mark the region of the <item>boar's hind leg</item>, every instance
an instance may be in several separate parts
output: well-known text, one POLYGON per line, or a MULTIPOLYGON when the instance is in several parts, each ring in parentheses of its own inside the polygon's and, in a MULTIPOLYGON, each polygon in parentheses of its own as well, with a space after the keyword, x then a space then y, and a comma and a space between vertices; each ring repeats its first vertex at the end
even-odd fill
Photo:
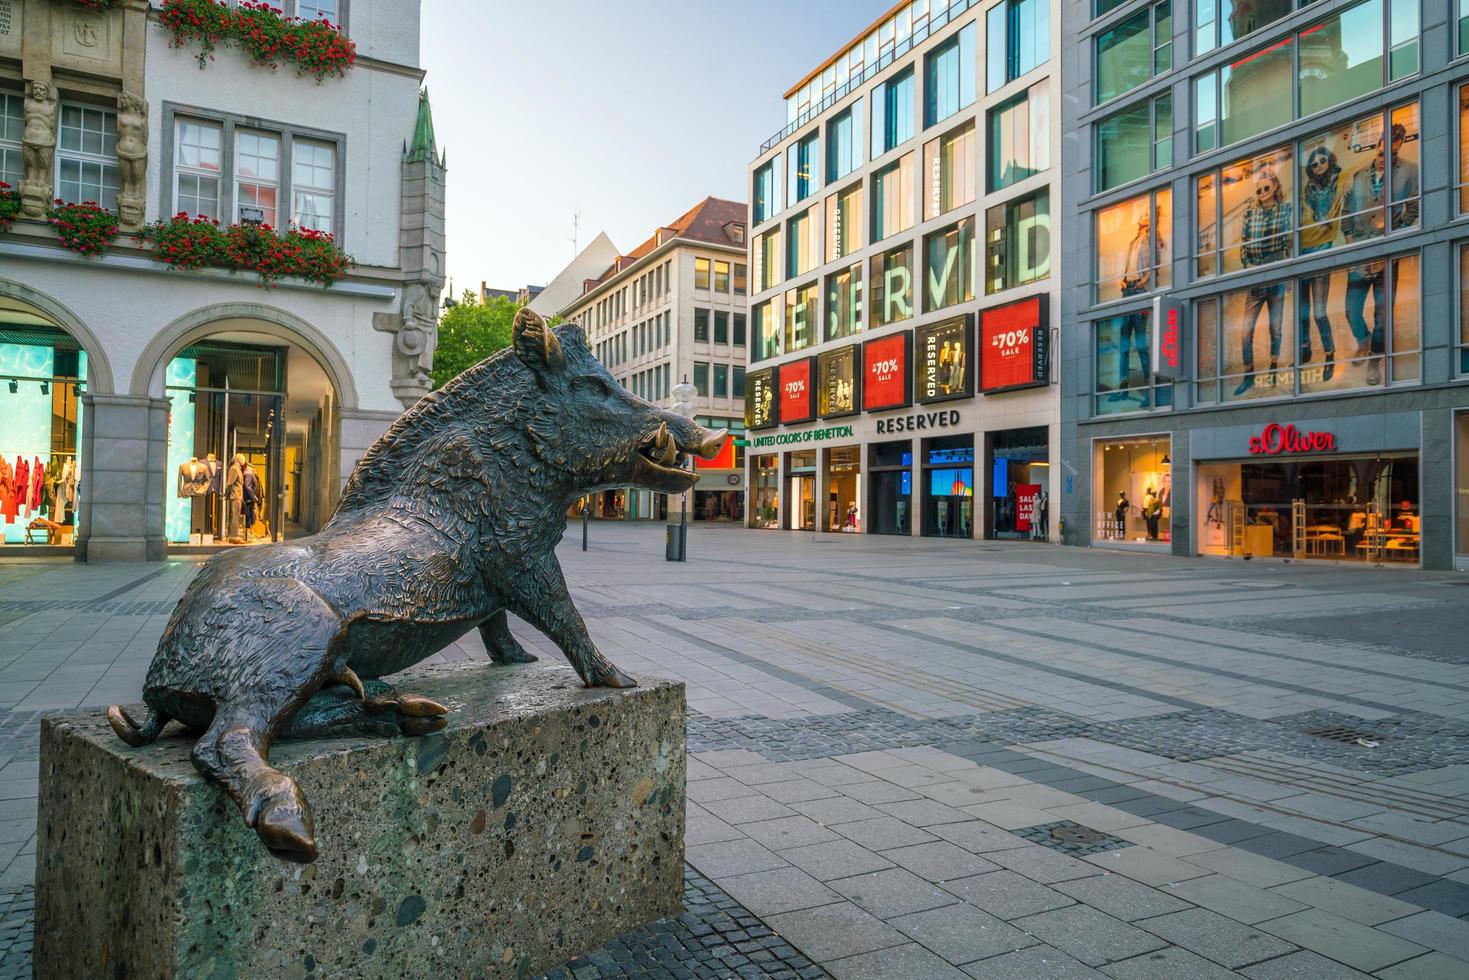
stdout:
POLYGON ((506 611, 502 608, 480 625, 479 629, 481 637, 492 661, 500 665, 535 662, 538 658, 526 651, 509 630, 506 611))
POLYGON ((571 600, 560 568, 553 556, 548 556, 528 568, 509 585, 512 592, 508 607, 555 642, 587 687, 634 687, 636 682, 601 655, 594 645, 583 620, 571 600))

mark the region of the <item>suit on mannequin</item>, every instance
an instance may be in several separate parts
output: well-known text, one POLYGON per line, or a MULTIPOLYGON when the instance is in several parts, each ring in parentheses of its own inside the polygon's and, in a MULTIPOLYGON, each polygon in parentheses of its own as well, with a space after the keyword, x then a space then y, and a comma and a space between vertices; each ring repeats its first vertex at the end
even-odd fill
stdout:
POLYGON ((232 543, 242 543, 243 469, 244 457, 237 453, 231 460, 224 481, 224 493, 226 504, 226 539, 232 543))

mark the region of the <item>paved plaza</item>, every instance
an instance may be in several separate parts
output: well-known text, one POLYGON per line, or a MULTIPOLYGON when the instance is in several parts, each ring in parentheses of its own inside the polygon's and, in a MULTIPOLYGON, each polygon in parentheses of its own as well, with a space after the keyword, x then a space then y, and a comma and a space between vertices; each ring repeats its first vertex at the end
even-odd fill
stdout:
MULTIPOLYGON (((604 653, 629 672, 672 676, 688 685, 689 737, 686 911, 566 966, 554 976, 762 976, 1056 978, 1465 978, 1469 965, 1469 576, 1328 565, 1181 559, 1021 544, 695 528, 687 565, 664 562, 662 527, 594 524, 586 554, 573 530, 560 552, 574 595, 604 653)), ((135 700, 158 636, 196 563, 94 566, 19 560, 0 564, 0 977, 29 976, 39 716, 50 710, 135 700)), ((516 622, 516 635, 553 665, 562 661, 545 638, 516 622)), ((484 659, 474 633, 447 652, 447 659, 484 659)))

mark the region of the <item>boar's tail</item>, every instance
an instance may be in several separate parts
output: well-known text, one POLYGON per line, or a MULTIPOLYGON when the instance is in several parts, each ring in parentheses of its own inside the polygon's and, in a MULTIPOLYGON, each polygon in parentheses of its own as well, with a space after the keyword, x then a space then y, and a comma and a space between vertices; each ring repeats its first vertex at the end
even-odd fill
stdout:
POLYGON ((121 706, 113 705, 107 709, 107 716, 110 724, 116 735, 129 745, 137 747, 152 743, 158 736, 166 724, 168 719, 151 707, 147 707, 147 715, 145 723, 140 726, 133 720, 121 706))

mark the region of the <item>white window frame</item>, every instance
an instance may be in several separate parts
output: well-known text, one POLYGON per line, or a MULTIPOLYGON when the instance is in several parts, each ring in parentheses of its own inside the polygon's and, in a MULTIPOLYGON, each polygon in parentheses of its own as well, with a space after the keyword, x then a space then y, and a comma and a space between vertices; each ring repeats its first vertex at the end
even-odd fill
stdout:
MULTIPOLYGON (((186 211, 192 216, 200 214, 213 219, 222 219, 220 198, 224 183, 224 133, 222 125, 215 121, 179 115, 175 119, 173 172, 173 199, 175 212, 186 211), (181 151, 184 146, 183 131, 187 125, 214 132, 217 137, 215 169, 211 170, 201 164, 192 166, 182 163, 181 151), (181 179, 186 176, 213 180, 215 184, 213 207, 207 211, 186 208, 182 206, 181 179)), ((202 151, 206 149, 201 143, 197 148, 202 151)))
MULTIPOLYGON (((240 219, 239 211, 243 203, 240 189, 247 184, 253 187, 273 187, 275 191, 274 215, 266 213, 264 224, 275 227, 280 224, 281 199, 283 194, 282 167, 286 140, 281 133, 252 127, 236 127, 234 131, 231 160, 234 213, 227 216, 226 224, 237 223, 240 219), (241 139, 245 135, 274 141, 276 148, 275 162, 276 166, 274 181, 258 176, 245 177, 242 173, 240 162, 242 156, 241 139)), ((250 154, 257 159, 265 159, 259 154, 250 154)), ((250 206, 264 207, 252 201, 250 206)))
MULTIPOLYGON (((98 184, 98 189, 104 192, 93 196, 85 194, 80 195, 82 201, 92 200, 101 207, 116 212, 118 207, 116 196, 121 189, 120 165, 116 153, 116 142, 117 110, 75 102, 62 102, 59 111, 53 178, 56 196, 64 199, 65 195, 61 193, 63 164, 68 161, 76 161, 84 166, 93 165, 102 168, 100 175, 104 181, 98 184), (103 137, 106 137, 105 119, 110 116, 112 120, 112 139, 113 151, 110 156, 105 153, 93 153, 83 150, 69 150, 63 147, 64 121, 68 110, 81 111, 84 124, 87 112, 101 113, 104 121, 103 137), (115 185, 112 189, 114 199, 110 204, 105 200, 107 188, 105 178, 109 169, 115 178, 115 185)), ((79 131, 85 133, 87 128, 83 125, 79 131)))
POLYGON ((22 137, 23 129, 23 111, 24 98, 21 93, 7 90, 0 90, 0 103, 13 106, 16 114, 12 117, 0 114, 0 119, 13 118, 13 138, 6 135, 9 128, 0 121, 0 180, 11 184, 13 190, 18 194, 24 173, 22 137), (13 159, 16 169, 6 170, 3 162, 6 159, 13 159))
POLYGON ((337 207, 337 145, 328 141, 306 138, 291 139, 291 223, 304 229, 308 228, 329 233, 334 232, 337 207), (304 165, 297 158, 303 150, 319 151, 324 149, 328 155, 327 165, 323 168, 317 161, 304 164, 315 177, 319 177, 324 169, 331 186, 315 183, 306 183, 298 180, 298 169, 304 165), (313 199, 326 199, 329 212, 323 216, 315 213, 312 224, 303 219, 302 201, 308 196, 313 199))

